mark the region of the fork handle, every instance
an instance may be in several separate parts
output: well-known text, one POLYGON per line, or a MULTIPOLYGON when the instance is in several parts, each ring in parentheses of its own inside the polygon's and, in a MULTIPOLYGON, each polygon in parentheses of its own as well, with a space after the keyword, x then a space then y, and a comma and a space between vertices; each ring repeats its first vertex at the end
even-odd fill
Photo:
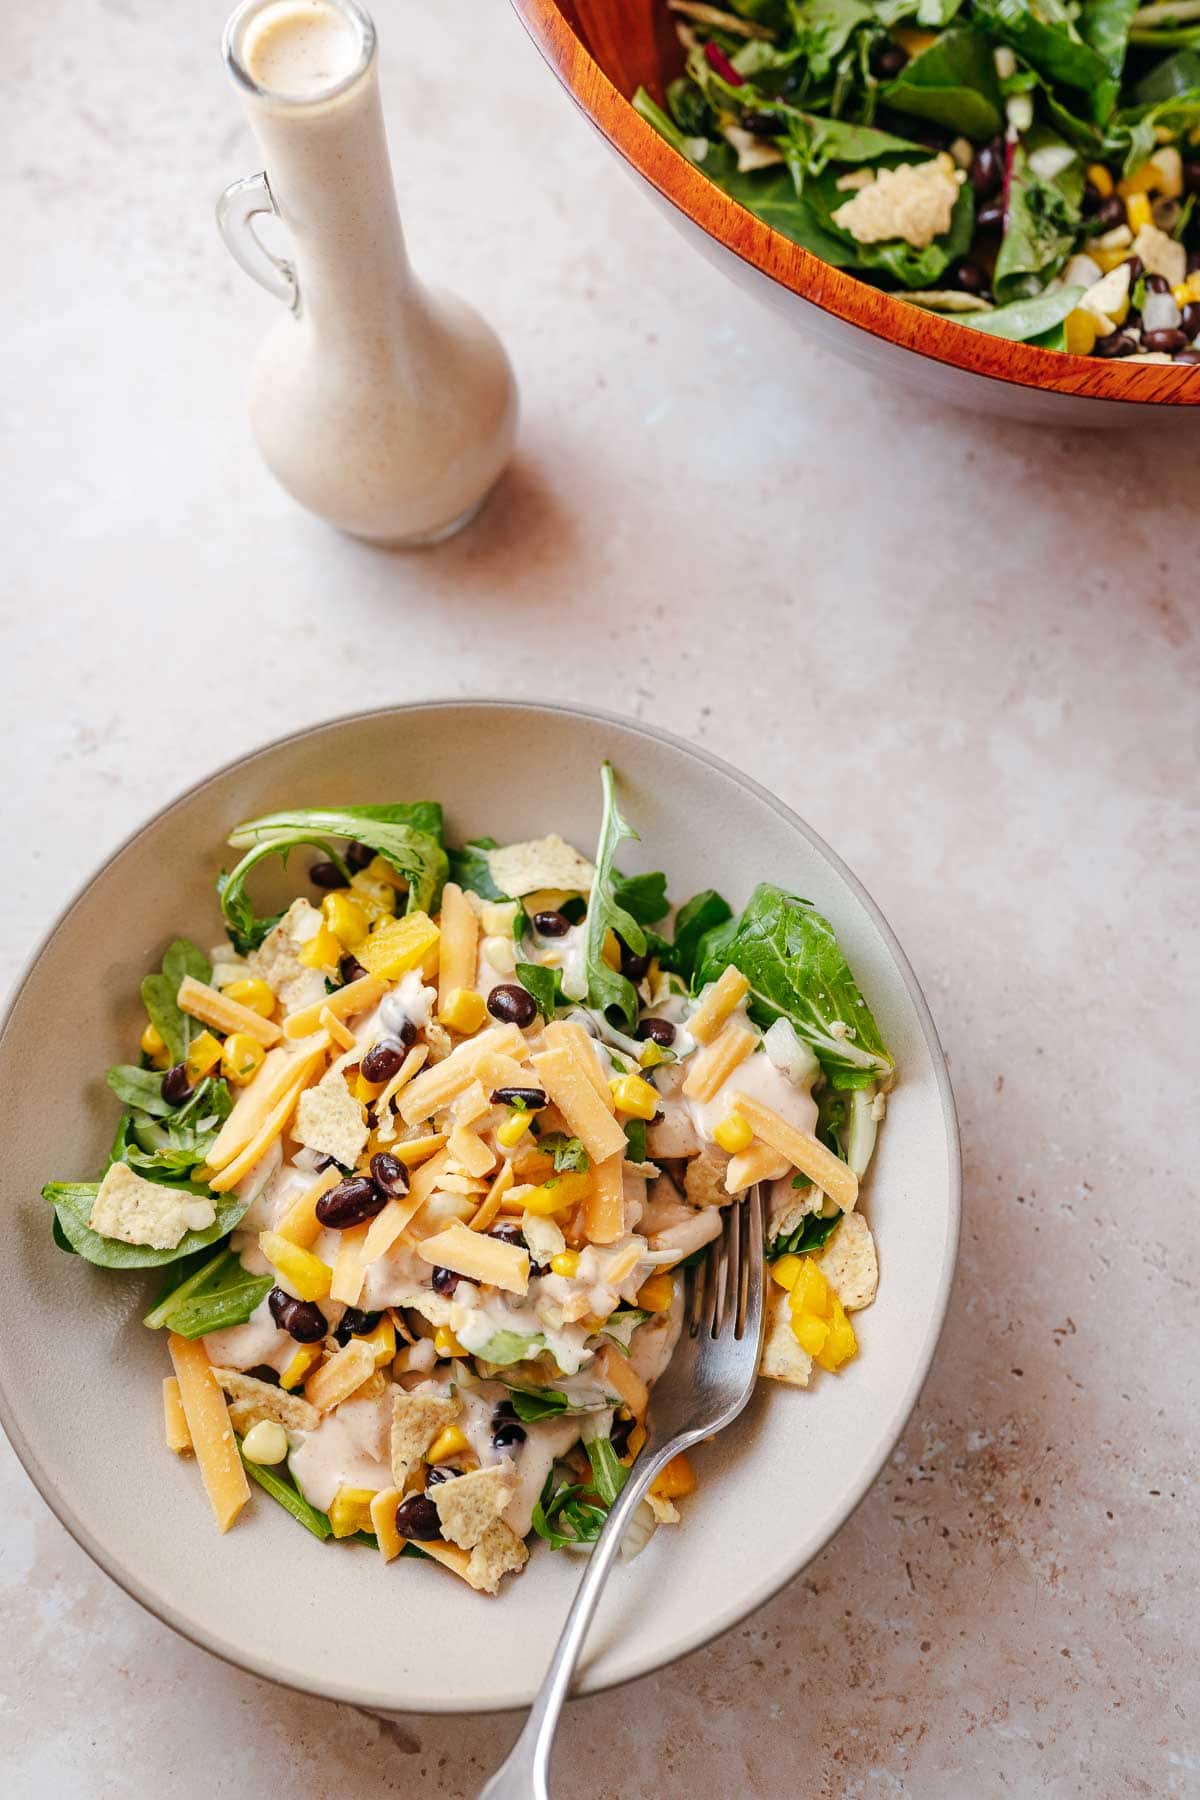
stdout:
POLYGON ((509 1755, 481 1791, 479 1800, 549 1800, 549 1768, 553 1743, 561 1711, 603 1587, 635 1511, 655 1476, 674 1455, 694 1442, 702 1433, 683 1433, 655 1451, 646 1446, 614 1504, 591 1553, 549 1667, 525 1725, 509 1755))

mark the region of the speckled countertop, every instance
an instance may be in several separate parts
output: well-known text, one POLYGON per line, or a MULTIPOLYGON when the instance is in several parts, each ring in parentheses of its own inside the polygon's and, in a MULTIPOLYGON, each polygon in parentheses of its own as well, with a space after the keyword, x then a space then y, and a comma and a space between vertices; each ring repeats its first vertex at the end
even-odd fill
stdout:
MULTIPOLYGON (((916 1795, 922 1800, 1200 1794, 1193 1471, 1197 1388, 1194 1207, 1197 930, 1195 460, 1141 438, 1054 435, 916 404, 810 350, 688 251, 573 114, 500 0, 377 0, 393 151, 412 249, 421 265, 484 301, 518 366, 525 410, 519 459, 487 514, 461 541, 407 561, 340 539, 298 513, 258 466, 242 410, 245 369, 271 306, 227 261, 212 227, 213 195, 256 163, 218 59, 220 0, 167 9, 144 0, 47 0, 4 19, 3 173, 10 253, 5 282, 3 547, 7 898, 0 935, 5 977, 95 860, 195 775, 279 732, 360 705, 449 692, 563 696, 635 714, 702 742, 773 786, 843 853, 888 913, 925 984, 951 1060, 965 1139, 966 1213, 960 1274, 934 1376, 884 1480, 806 1574, 738 1631, 658 1676, 570 1710, 556 1770, 562 1798, 916 1795)), ((90 1565, 2 1447, 0 1754, 7 1792, 23 1796, 471 1795, 514 1735, 516 1719, 378 1719, 269 1688, 176 1639, 90 1565)))

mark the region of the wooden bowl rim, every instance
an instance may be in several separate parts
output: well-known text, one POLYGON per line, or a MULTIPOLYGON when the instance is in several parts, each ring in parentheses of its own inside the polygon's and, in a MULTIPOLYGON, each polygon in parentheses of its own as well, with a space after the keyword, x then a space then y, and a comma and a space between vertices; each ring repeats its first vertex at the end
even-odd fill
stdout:
POLYGON ((587 117, 638 173, 706 234, 744 262, 823 311, 876 337, 931 360, 1013 386, 1111 402, 1177 406, 1200 405, 1200 365, 1128 364, 1060 352, 994 338, 909 305, 828 264, 780 234, 719 189, 666 143, 617 89, 576 34, 554 0, 510 0, 531 37, 587 117))

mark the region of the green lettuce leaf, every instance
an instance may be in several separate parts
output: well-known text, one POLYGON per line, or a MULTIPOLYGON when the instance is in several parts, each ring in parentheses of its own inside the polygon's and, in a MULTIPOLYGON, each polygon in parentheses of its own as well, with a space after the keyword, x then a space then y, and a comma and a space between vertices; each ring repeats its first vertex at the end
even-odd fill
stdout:
POLYGON ((466 890, 472 891, 486 901, 504 901, 510 898, 499 890, 491 876, 487 852, 499 848, 498 840, 490 837, 469 840, 459 849, 448 850, 449 878, 466 890))
POLYGON ((632 1031, 638 1020, 639 1002, 634 984, 604 961, 603 950, 609 929, 618 934, 635 954, 644 954, 647 943, 642 925, 618 899, 614 858, 620 842, 637 838, 637 834, 621 815, 616 799, 614 774, 611 764, 605 760, 601 770, 603 805, 601 829, 595 861, 595 875, 588 905, 586 925, 586 966, 588 985, 587 1002, 608 1016, 615 1012, 622 1029, 632 1031))
POLYGON ((956 316, 956 322, 977 330, 1013 341, 1032 341, 1061 323, 1074 310, 1085 291, 1082 286, 1070 286, 998 307, 987 313, 956 316))
POLYGON ((202 951, 189 940, 180 937, 170 945, 164 955, 160 973, 147 975, 141 985, 141 997, 151 1022, 163 1037, 173 1065, 183 1061, 191 1043, 204 1029, 202 1024, 181 1011, 176 1004, 176 995, 185 975, 207 984, 211 977, 211 965, 202 951))
POLYGON ((1003 129, 1004 113, 990 45, 982 34, 965 26, 943 32, 934 44, 912 58, 898 76, 883 89, 881 99, 894 110, 937 123, 976 142, 988 140, 1003 129))

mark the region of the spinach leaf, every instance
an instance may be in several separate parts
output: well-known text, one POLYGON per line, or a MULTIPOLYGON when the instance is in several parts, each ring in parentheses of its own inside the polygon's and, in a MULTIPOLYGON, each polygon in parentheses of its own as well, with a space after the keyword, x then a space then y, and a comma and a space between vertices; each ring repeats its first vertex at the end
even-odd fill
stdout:
POLYGON ((555 1172, 586 1172, 591 1166, 588 1154, 579 1138, 566 1136, 563 1132, 550 1132, 538 1138, 538 1148, 552 1156, 555 1172))
POLYGON ((570 1004, 562 990, 561 971, 536 964, 518 961, 515 967, 516 978, 536 1002, 539 1011, 547 1021, 553 1020, 558 1008, 570 1004))
POLYGON ((614 1011, 622 1028, 632 1032, 638 1019, 639 1001, 636 989, 628 979, 605 962, 603 952, 609 929, 618 934, 635 954, 643 954, 647 944, 642 926, 617 898, 614 859, 619 842, 639 836, 623 818, 617 805, 613 767, 607 760, 602 765, 603 814, 586 924, 587 1001, 608 1016, 614 1011))
POLYGON ((273 1275, 257 1276, 248 1274, 235 1259, 235 1277, 227 1283, 222 1281, 179 1303, 169 1314, 169 1330, 184 1338, 192 1339, 245 1323, 275 1285, 273 1275))
POLYGON ((732 962, 750 981, 750 1012, 765 1027, 781 1016, 788 1019, 801 1039, 812 1048, 833 1087, 843 1089, 865 1086, 894 1067, 868 1006, 854 980, 831 926, 809 903, 769 883, 759 884, 736 924, 720 927, 703 940, 694 983, 697 989, 715 978, 732 962), (844 1036, 834 1026, 846 1027, 844 1036))
POLYGON ((974 0, 973 12, 991 36, 1011 47, 1020 57, 1048 79, 1090 93, 1106 81, 1109 71, 1104 58, 1082 40, 1072 21, 1073 7, 1064 0, 1037 0, 1036 9, 1030 0, 974 0))
POLYGON ((1078 23, 1081 36, 1103 61, 1107 71, 1107 78, 1098 83, 1092 95, 1092 112, 1095 119, 1101 123, 1110 116, 1119 94, 1130 28, 1139 0, 1084 0, 1078 23))
POLYGON ((491 876, 487 852, 499 848, 498 839, 488 837, 470 840, 457 850, 448 850, 449 877, 462 888, 474 892, 486 901, 504 901, 510 898, 499 890, 491 876))
POLYGON ((591 1439, 585 1445, 592 1471, 592 1488, 606 1507, 611 1507, 627 1480, 629 1471, 621 1462, 610 1439, 605 1437, 591 1439))
POLYGON ((1192 94, 1200 95, 1200 53, 1190 48, 1185 48, 1159 62, 1138 82, 1134 91, 1134 98, 1139 105, 1153 105, 1159 102, 1192 94))
POLYGON ((791 1233, 778 1236, 768 1244, 765 1252, 768 1261, 773 1261, 786 1254, 807 1254, 822 1248, 839 1225, 843 1216, 839 1211, 829 1218, 818 1214, 808 1214, 791 1233))
POLYGON ((980 32, 961 27, 943 32, 929 48, 913 57, 897 77, 882 90, 881 99, 896 111, 929 120, 976 141, 987 140, 1001 131, 1005 119, 990 45, 980 32))
POLYGON ((174 1113, 176 1107, 162 1096, 163 1072, 141 1068, 133 1065, 115 1065, 106 1072, 106 1083, 122 1103, 152 1117, 167 1117, 174 1113))
POLYGON ((635 1118, 628 1118, 623 1125, 627 1143, 626 1157, 630 1162, 639 1164, 647 1161, 647 1121, 635 1118))
POLYGON ((553 1469, 532 1512, 531 1524, 535 1532, 555 1550, 595 1541, 603 1529, 608 1510, 585 1497, 584 1484, 559 1483, 553 1469))
POLYGON ((660 921, 669 910, 667 895, 667 878, 661 871, 629 877, 624 876, 614 870, 613 891, 619 904, 642 925, 653 925, 660 921))
POLYGON ((211 965, 202 951, 189 940, 180 937, 170 945, 164 955, 160 973, 147 975, 141 985, 141 997, 151 1022, 163 1038, 173 1064, 183 1061, 191 1042, 205 1027, 181 1011, 176 1004, 176 995, 185 975, 206 983, 211 979, 211 965))
POLYGON ((660 965, 690 981, 700 941, 705 934, 732 917, 731 907, 716 890, 706 889, 695 895, 680 908, 675 919, 673 943, 659 953, 660 965))
POLYGON ((247 1461, 239 1442, 239 1450, 246 1473, 271 1497, 317 1538, 323 1541, 332 1536, 332 1526, 326 1514, 312 1507, 291 1481, 287 1480, 271 1467, 247 1461))
POLYGON ((901 239, 860 245, 833 222, 832 214, 847 201, 847 195, 836 188, 837 171, 829 168, 804 189, 823 230, 840 237, 842 246, 838 266, 882 270, 907 287, 920 289, 934 286, 947 267, 967 253, 972 238, 974 219, 974 191, 969 181, 961 184, 954 204, 948 232, 920 249, 901 239))
POLYGON ((74 1246, 66 1235, 56 1213, 52 1222, 52 1237, 54 1242, 59 1249, 69 1254, 76 1255, 77 1253, 74 1246))
POLYGON ((213 1224, 202 1231, 188 1231, 174 1250, 159 1250, 147 1245, 133 1245, 98 1235, 87 1224, 100 1183, 49 1183, 44 1185, 41 1196, 53 1206, 62 1231, 75 1251, 96 1266, 114 1269, 140 1269, 156 1267, 179 1260, 219 1240, 236 1227, 249 1204, 233 1194, 210 1195, 208 1189, 193 1183, 172 1182, 161 1185, 212 1199, 217 1213, 213 1224))
POLYGON ((201 1163, 233 1106, 226 1081, 209 1077, 202 1081, 183 1105, 157 1117, 139 1108, 126 1114, 119 1142, 110 1161, 122 1160, 152 1176, 184 1175, 201 1163))
POLYGON ((812 78, 818 82, 829 74, 837 57, 846 47, 852 35, 862 26, 874 23, 873 8, 864 0, 806 0, 806 4, 792 8, 792 19, 800 52, 812 78))
POLYGON ((1013 341, 1030 341, 1060 324, 1077 305, 1085 290, 1080 286, 1071 286, 995 308, 991 312, 958 317, 956 322, 977 330, 1013 341))
POLYGON ((166 1275, 153 1308, 143 1319, 143 1324, 151 1329, 160 1329, 166 1326, 174 1310, 201 1293, 207 1291, 219 1283, 222 1274, 236 1258, 228 1247, 223 1247, 212 1255, 202 1251, 168 1266, 166 1275))
POLYGON ((1035 128, 1014 149, 1004 233, 994 272, 993 290, 1000 304, 1036 297, 1064 264, 1080 232, 1084 171, 1078 155, 1049 181, 1037 175, 1030 159, 1040 148, 1063 147, 1061 138, 1044 128, 1035 128))
MULTIPOLYGON (((409 883, 407 910, 434 911, 449 868, 443 842, 442 811, 434 802, 393 805, 306 809, 274 813, 238 826, 227 841, 236 849, 272 847, 281 854, 298 841, 318 841, 329 836, 362 843, 386 859, 409 883)), ((243 881, 248 858, 229 877, 230 885, 243 881)))

